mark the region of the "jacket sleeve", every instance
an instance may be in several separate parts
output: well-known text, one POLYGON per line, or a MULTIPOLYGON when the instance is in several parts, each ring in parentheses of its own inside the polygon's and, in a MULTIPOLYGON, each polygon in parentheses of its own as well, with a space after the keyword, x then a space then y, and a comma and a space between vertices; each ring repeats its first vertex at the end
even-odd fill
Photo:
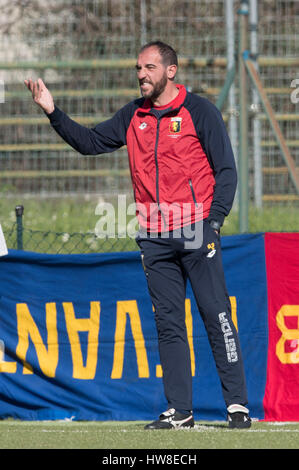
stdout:
POLYGON ((50 121, 51 125, 62 138, 66 142, 77 151, 84 155, 94 155, 112 152, 126 144, 126 133, 131 117, 133 105, 130 103, 121 109, 110 119, 100 123, 91 129, 81 125, 72 119, 56 106, 53 112, 47 115, 50 121))
POLYGON ((230 140, 220 112, 212 103, 203 98, 200 115, 201 116, 197 124, 197 132, 202 146, 205 152, 211 167, 213 169, 215 181, 214 193, 209 215, 207 220, 217 220, 222 226, 225 216, 229 215, 233 202, 237 185, 237 174, 235 162, 230 140))

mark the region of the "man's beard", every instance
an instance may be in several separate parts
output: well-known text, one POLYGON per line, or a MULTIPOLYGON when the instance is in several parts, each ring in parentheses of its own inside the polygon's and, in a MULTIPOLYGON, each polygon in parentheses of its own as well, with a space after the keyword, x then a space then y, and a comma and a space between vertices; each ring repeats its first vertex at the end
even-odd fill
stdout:
POLYGON ((140 86, 143 83, 148 83, 152 85, 152 89, 148 92, 144 91, 143 92, 141 88, 141 93, 144 98, 149 98, 153 101, 154 101, 162 94, 166 87, 167 83, 167 76, 168 75, 164 74, 159 82, 158 82, 154 85, 152 82, 144 80, 139 82, 140 86))

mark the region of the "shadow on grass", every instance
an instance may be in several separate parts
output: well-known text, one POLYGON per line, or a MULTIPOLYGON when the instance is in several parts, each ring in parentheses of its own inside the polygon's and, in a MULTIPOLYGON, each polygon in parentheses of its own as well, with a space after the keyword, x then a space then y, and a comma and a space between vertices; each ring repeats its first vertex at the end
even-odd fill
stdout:
MULTIPOLYGON (((204 429, 209 430, 215 429, 215 428, 224 430, 229 429, 227 424, 226 422, 220 423, 219 422, 215 423, 195 422, 194 428, 190 428, 184 429, 185 428, 176 429, 174 430, 190 431, 195 430, 195 431, 199 429, 204 430, 204 429)), ((139 423, 134 425, 134 429, 135 428, 139 430, 144 430, 144 428, 148 422, 143 422, 145 423, 139 423)), ((159 429, 158 431, 173 431, 173 429, 159 429)), ((146 431, 157 431, 157 430, 150 429, 146 431)))

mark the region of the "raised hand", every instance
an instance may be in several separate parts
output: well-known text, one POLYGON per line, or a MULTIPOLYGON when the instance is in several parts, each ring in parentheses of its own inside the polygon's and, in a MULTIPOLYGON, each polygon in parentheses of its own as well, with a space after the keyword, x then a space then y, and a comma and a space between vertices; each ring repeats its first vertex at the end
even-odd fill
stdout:
POLYGON ((42 79, 39 78, 37 81, 33 81, 32 79, 24 80, 24 82, 28 89, 31 91, 34 102, 37 104, 48 114, 52 113, 54 110, 54 101, 52 96, 50 92, 45 85, 42 79))

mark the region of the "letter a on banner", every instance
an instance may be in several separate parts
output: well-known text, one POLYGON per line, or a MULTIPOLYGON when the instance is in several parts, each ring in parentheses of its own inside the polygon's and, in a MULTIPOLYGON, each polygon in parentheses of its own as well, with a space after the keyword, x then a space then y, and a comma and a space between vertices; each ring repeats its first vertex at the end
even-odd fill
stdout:
POLYGON ((44 344, 36 323, 30 313, 28 306, 24 303, 21 303, 16 306, 18 329, 18 335, 19 341, 16 350, 16 354, 24 363, 23 374, 29 374, 33 373, 32 365, 26 362, 26 356, 29 346, 29 335, 35 347, 38 360, 41 371, 48 377, 55 377, 55 374, 58 362, 58 340, 56 303, 46 303, 46 327, 48 335, 48 349, 44 344))

